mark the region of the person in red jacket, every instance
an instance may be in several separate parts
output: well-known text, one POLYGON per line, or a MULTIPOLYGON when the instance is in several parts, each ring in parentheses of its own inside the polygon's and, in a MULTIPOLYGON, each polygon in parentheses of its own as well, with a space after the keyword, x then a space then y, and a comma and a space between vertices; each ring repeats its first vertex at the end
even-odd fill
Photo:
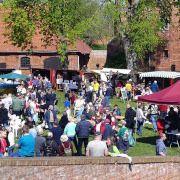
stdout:
POLYGON ((157 126, 159 135, 161 133, 164 133, 165 129, 165 121, 163 115, 160 115, 160 116, 157 121, 157 126))
POLYGON ((160 115, 163 115, 164 119, 167 115, 167 106, 165 105, 158 105, 160 113, 160 115))

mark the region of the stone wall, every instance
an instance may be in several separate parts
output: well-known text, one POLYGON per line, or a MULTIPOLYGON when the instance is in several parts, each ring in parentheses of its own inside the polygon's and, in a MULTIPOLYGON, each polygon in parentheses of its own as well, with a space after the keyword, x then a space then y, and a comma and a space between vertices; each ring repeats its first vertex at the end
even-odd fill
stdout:
POLYGON ((0 159, 0 168, 1 180, 11 179, 40 180, 54 180, 58 179, 65 180, 71 180, 75 179, 82 180, 80 179, 93 180, 108 180, 106 179, 115 180, 127 179, 130 180, 142 179, 151 180, 157 179, 168 180, 178 180, 180 177, 180 157, 134 157, 133 160, 134 164, 132 167, 132 171, 130 171, 127 159, 122 158, 104 157, 91 158, 93 157, 53 157, 51 158, 6 158, 0 159))

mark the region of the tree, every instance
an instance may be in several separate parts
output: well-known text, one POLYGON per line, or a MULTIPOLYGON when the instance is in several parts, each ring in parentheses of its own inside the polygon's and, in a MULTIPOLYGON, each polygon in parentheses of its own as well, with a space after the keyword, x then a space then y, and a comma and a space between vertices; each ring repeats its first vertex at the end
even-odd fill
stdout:
POLYGON ((9 0, 3 4, 3 20, 5 27, 5 31, 4 36, 14 45, 30 51, 31 52, 36 46, 34 45, 32 40, 35 35, 43 35, 42 41, 44 42, 44 46, 52 45, 56 46, 59 53, 60 58, 64 63, 66 69, 68 61, 66 56, 69 45, 73 46, 73 43, 75 39, 82 37, 82 32, 85 28, 89 20, 87 16, 84 16, 86 9, 89 0, 9 0))
POLYGON ((124 45, 125 55, 126 55, 127 67, 129 69, 136 69, 138 60, 142 59, 148 54, 146 53, 152 52, 156 49, 158 45, 164 43, 164 40, 161 35, 165 23, 170 22, 172 11, 172 3, 168 0, 137 0, 107 0, 105 6, 107 10, 106 13, 111 16, 114 23, 114 35, 122 41, 124 45))

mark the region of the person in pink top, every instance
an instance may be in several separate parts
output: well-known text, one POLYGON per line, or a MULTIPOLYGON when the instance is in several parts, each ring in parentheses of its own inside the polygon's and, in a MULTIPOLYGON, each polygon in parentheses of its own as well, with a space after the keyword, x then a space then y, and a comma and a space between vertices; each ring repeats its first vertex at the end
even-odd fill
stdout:
POLYGON ((1 131, 0 136, 1 137, 0 140, 0 157, 4 157, 4 153, 6 152, 7 148, 7 144, 6 139, 5 139, 7 135, 5 131, 1 131))

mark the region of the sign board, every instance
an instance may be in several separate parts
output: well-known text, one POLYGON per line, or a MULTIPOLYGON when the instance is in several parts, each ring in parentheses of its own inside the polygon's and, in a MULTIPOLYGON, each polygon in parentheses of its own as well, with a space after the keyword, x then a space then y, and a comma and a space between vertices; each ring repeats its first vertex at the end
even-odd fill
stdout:
POLYGON ((125 89, 121 89, 121 92, 123 100, 127 99, 127 94, 125 89))

